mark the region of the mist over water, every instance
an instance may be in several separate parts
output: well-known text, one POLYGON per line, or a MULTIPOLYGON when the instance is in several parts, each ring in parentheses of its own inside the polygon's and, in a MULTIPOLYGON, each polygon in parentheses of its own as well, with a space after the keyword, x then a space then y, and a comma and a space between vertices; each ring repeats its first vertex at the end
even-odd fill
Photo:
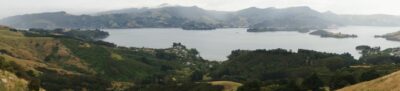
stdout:
POLYGON ((308 33, 290 32, 272 32, 252 33, 246 32, 246 28, 232 28, 218 29, 211 31, 189 31, 176 28, 153 28, 131 29, 103 29, 111 34, 110 36, 103 40, 114 43, 120 46, 136 47, 159 48, 166 48, 171 47, 173 42, 181 42, 189 48, 195 48, 199 51, 201 56, 206 59, 222 61, 227 59, 226 57, 230 54, 232 50, 242 49, 244 50, 267 49, 272 49, 281 48, 296 51, 299 49, 307 49, 325 52, 341 53, 345 53, 347 52, 351 54, 356 58, 360 57, 360 55, 355 49, 356 46, 361 45, 380 46, 382 49, 400 46, 400 42, 386 40, 382 38, 374 38, 374 35, 380 35, 392 32, 398 31, 400 27, 383 27, 352 26, 342 27, 338 29, 328 29, 332 32, 339 32, 347 34, 354 34, 358 35, 358 38, 337 39, 335 38, 322 38, 318 36, 309 35, 308 33))

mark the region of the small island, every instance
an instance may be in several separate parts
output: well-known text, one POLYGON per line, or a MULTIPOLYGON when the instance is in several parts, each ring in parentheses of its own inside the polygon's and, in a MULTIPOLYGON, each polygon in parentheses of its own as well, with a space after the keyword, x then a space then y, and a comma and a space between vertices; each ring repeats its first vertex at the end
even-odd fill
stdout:
POLYGON ((306 33, 310 31, 312 29, 308 28, 296 28, 280 27, 268 27, 264 28, 251 28, 247 29, 247 32, 268 32, 283 31, 297 31, 302 33, 306 33))
POLYGON ((312 35, 316 35, 321 37, 325 37, 340 38, 355 38, 359 36, 353 34, 349 34, 335 33, 329 32, 325 30, 319 30, 309 33, 312 35))
POLYGON ((375 35, 375 38, 385 38, 387 40, 396 41, 400 41, 400 31, 395 32, 382 35, 375 35))

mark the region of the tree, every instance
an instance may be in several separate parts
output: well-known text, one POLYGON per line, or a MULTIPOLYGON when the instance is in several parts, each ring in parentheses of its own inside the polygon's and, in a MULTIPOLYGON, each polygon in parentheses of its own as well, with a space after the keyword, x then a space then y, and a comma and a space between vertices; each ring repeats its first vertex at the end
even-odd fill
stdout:
POLYGON ((31 91, 39 91, 40 87, 40 83, 41 83, 40 79, 32 79, 29 84, 28 86, 31 91))
POLYGON ((9 61, 6 61, 6 59, 4 57, 0 56, 0 69, 10 71, 14 71, 13 63, 9 61))
POLYGON ((197 70, 193 72, 191 76, 191 81, 198 81, 203 80, 203 72, 197 70))
POLYGON ((261 89, 260 83, 261 85, 261 83, 257 81, 251 81, 244 84, 244 85, 238 88, 238 91, 260 91, 261 89))
POLYGON ((5 61, 5 58, 1 56, 0 57, 0 61, 5 61))
POLYGON ((372 70, 361 74, 361 76, 360 80, 363 81, 368 81, 379 77, 380 76, 378 72, 374 70, 372 70))
POLYGON ((322 88, 324 85, 323 81, 322 81, 316 73, 315 73, 310 76, 311 77, 306 78, 304 82, 303 83, 304 87, 307 87, 305 88, 310 89, 314 91, 319 91, 321 86, 322 88))
POLYGON ((190 53, 196 55, 200 54, 199 53, 196 49, 192 48, 191 50, 190 48, 190 53))

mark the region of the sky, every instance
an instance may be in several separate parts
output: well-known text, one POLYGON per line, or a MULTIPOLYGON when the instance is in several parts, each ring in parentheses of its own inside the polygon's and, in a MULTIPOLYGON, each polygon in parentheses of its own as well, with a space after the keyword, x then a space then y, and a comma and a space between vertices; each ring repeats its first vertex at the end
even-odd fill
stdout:
POLYGON ((16 15, 45 12, 65 11, 72 14, 88 14, 103 11, 119 9, 128 8, 153 7, 157 7, 162 4, 176 5, 185 6, 198 6, 198 7, 210 10, 229 11, 234 11, 251 7, 265 8, 272 7, 281 8, 297 6, 308 6, 318 11, 322 12, 329 11, 340 14, 383 14, 400 15, 400 0, 0 0, 0 18, 16 15))

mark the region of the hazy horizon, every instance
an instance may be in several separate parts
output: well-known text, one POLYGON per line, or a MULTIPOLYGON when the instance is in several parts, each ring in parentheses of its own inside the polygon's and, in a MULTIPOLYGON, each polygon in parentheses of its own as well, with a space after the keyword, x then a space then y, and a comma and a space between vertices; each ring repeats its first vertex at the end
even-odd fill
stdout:
POLYGON ((111 1, 107 0, 11 0, 0 0, 0 4, 1 3, 5 5, 0 5, 0 18, 3 18, 16 15, 35 13, 48 12, 65 11, 72 14, 87 14, 104 11, 121 9, 130 8, 153 7, 157 7, 164 4, 167 4, 175 6, 197 6, 201 8, 209 10, 226 11, 235 11, 251 7, 264 8, 272 7, 281 8, 301 6, 307 6, 315 10, 322 12, 330 11, 339 14, 379 14, 400 15, 400 6, 397 5, 400 1, 392 0, 371 0, 367 1, 363 0, 301 0, 253 0, 249 1, 237 0, 231 0, 230 2, 226 2, 221 0, 204 0, 200 1, 190 0, 153 0, 149 1, 133 0, 115 0, 111 1))

